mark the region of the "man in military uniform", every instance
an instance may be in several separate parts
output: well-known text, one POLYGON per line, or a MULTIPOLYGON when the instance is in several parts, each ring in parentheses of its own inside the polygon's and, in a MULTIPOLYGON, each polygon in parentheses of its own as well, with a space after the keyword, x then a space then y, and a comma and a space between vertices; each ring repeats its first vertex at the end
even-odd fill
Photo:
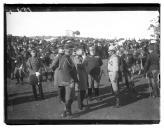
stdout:
POLYGON ((17 65, 15 66, 14 75, 17 81, 16 85, 17 83, 18 85, 21 79, 21 84, 23 84, 23 78, 25 74, 24 75, 23 64, 23 56, 19 55, 16 57, 15 64, 17 65))
POLYGON ((88 96, 91 101, 92 94, 94 91, 94 94, 97 99, 96 100, 98 101, 102 99, 99 96, 98 98, 99 94, 99 88, 101 67, 103 63, 100 57, 95 55, 95 47, 91 47, 93 46, 89 47, 89 51, 90 55, 89 55, 85 58, 84 63, 87 63, 86 68, 86 70, 88 74, 88 85, 89 83, 88 92, 88 96))
POLYGON ((61 116, 64 117, 68 116, 68 117, 72 115, 71 106, 73 102, 75 93, 75 82, 78 82, 77 73, 75 66, 70 56, 71 56, 71 52, 69 46, 70 45, 66 45, 64 51, 64 55, 61 55, 51 67, 53 68, 54 67, 58 64, 58 66, 56 70, 55 75, 56 76, 54 81, 56 81, 57 86, 58 84, 59 92, 59 97, 62 104, 63 102, 64 106, 64 111, 61 116))
POLYGON ((133 55, 130 51, 126 50, 125 49, 123 56, 120 58, 124 60, 124 64, 125 64, 123 68, 124 72, 126 75, 124 76, 126 76, 125 80, 127 84, 126 84, 128 89, 130 90, 134 87, 133 74, 133 66, 135 62, 134 59, 133 55))
POLYGON ((148 78, 149 80, 149 84, 152 89, 152 96, 153 98, 158 97, 160 92, 159 90, 158 77, 160 66, 159 67, 160 60, 159 56, 154 50, 154 46, 151 44, 149 47, 149 54, 147 58, 146 62, 144 66, 144 72, 147 73, 148 78))
POLYGON ((37 85, 39 89, 39 93, 42 99, 44 99, 44 96, 42 86, 42 78, 41 73, 42 73, 41 69, 42 65, 40 60, 37 56, 36 50, 32 50, 31 53, 32 57, 31 57, 28 59, 27 64, 29 71, 29 81, 32 86, 33 90, 33 92, 35 99, 38 99, 37 91, 36 87, 37 89, 37 85))
POLYGON ((119 63, 119 58, 116 54, 116 51, 115 46, 111 45, 108 50, 109 50, 108 52, 110 56, 110 57, 108 61, 108 70, 109 78, 111 82, 112 87, 115 97, 116 102, 115 106, 118 107, 119 107, 119 65, 120 61, 119 63))

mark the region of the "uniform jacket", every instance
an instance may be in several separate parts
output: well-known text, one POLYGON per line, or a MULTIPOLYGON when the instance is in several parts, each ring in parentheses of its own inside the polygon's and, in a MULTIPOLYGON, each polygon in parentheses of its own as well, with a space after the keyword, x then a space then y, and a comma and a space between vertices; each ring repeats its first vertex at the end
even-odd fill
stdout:
POLYGON ((77 81, 77 72, 74 64, 70 57, 71 56, 63 55, 64 56, 59 55, 59 56, 56 57, 58 58, 55 58, 51 66, 50 66, 54 71, 55 69, 54 79, 55 77, 54 81, 55 85, 62 86, 64 86, 63 82, 64 83, 71 83, 73 81, 77 81))
POLYGON ((86 63, 86 70, 88 74, 92 71, 92 73, 95 68, 100 68, 100 65, 101 67, 103 63, 100 57, 96 56, 87 56, 85 60, 84 59, 84 63, 86 63))
POLYGON ((30 57, 27 62, 28 70, 29 68, 29 74, 31 75, 36 73, 34 72, 40 72, 41 73, 42 71, 41 67, 42 69, 42 65, 40 59, 36 57, 30 57))
POLYGON ((125 59, 125 55, 121 55, 123 56, 119 57, 120 67, 119 66, 120 72, 128 73, 129 71, 128 70, 128 66, 125 59))
POLYGON ((117 55, 113 54, 108 61, 108 71, 111 72, 115 72, 119 71, 119 66, 120 62, 119 61, 119 57, 117 55))
POLYGON ((147 57, 147 59, 144 66, 144 71, 147 72, 151 72, 153 70, 159 70, 159 59, 160 61, 159 55, 155 52, 150 53, 147 57))

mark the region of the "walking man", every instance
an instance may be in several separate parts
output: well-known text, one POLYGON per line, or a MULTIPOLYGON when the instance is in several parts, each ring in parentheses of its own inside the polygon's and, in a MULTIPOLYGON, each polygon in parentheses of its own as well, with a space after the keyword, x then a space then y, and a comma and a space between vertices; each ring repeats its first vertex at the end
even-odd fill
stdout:
POLYGON ((41 69, 42 65, 41 62, 37 56, 36 50, 32 50, 31 53, 32 57, 29 58, 27 62, 27 64, 29 71, 29 81, 32 86, 34 96, 37 101, 38 97, 37 92, 37 86, 39 89, 39 94, 42 99, 44 99, 44 96, 42 86, 42 75, 41 77, 42 73, 41 69))
POLYGON ((69 117, 73 114, 72 113, 71 107, 74 99, 75 91, 75 82, 78 82, 77 73, 75 66, 71 58, 70 59, 71 52, 69 46, 65 46, 64 53, 64 55, 60 56, 62 57, 58 59, 58 63, 59 63, 58 67, 55 72, 55 80, 53 80, 57 83, 59 91, 59 98, 62 104, 63 103, 64 105, 64 111, 61 116, 64 117, 69 117))

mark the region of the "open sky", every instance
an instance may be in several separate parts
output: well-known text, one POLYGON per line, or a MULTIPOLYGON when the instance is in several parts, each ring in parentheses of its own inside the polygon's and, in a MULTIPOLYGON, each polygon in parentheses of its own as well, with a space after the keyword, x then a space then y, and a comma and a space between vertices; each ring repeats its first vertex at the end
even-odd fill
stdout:
POLYGON ((80 36, 84 37, 107 38, 107 39, 114 38, 121 38, 119 37, 128 38, 150 38, 150 31, 148 31, 148 28, 151 22, 151 19, 155 18, 160 14, 156 11, 102 11, 98 11, 88 12, 82 11, 84 12, 12 12, 11 14, 7 13, 7 34, 10 34, 20 36, 43 36, 41 35, 50 36, 61 36, 66 34, 66 30, 79 30, 81 34, 80 36))

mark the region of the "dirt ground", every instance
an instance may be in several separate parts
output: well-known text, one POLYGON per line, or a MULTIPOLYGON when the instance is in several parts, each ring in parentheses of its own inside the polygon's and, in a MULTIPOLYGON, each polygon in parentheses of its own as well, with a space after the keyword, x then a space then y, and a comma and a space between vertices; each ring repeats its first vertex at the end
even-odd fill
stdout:
MULTIPOLYGON (((124 82, 120 84, 121 93, 120 98, 121 103, 119 108, 113 107, 114 103, 114 97, 111 90, 111 86, 108 80, 108 76, 106 70, 106 64, 105 62, 102 68, 104 71, 100 84, 101 84, 100 89, 100 96, 103 101, 97 102, 94 100, 89 103, 89 108, 83 111, 79 111, 76 99, 73 103, 72 107, 72 111, 73 115, 71 119, 78 120, 95 120, 93 119, 102 120, 160 120, 160 98, 153 98, 149 97, 149 91, 150 91, 148 86, 147 81, 144 77, 135 77, 135 88, 138 93, 137 97, 130 97, 127 92, 126 85, 125 87, 124 82)), ((32 91, 32 87, 28 83, 28 79, 24 79, 24 83, 22 86, 21 84, 17 85, 15 80, 11 80, 7 79, 7 91, 8 99, 6 108, 7 112, 7 119, 10 120, 57 120, 62 118, 60 116, 63 111, 63 105, 59 103, 57 95, 57 87, 53 86, 53 82, 47 81, 49 82, 43 82, 43 89, 45 96, 45 100, 35 100, 32 91)), ((83 102, 86 103, 86 100, 83 102)))

